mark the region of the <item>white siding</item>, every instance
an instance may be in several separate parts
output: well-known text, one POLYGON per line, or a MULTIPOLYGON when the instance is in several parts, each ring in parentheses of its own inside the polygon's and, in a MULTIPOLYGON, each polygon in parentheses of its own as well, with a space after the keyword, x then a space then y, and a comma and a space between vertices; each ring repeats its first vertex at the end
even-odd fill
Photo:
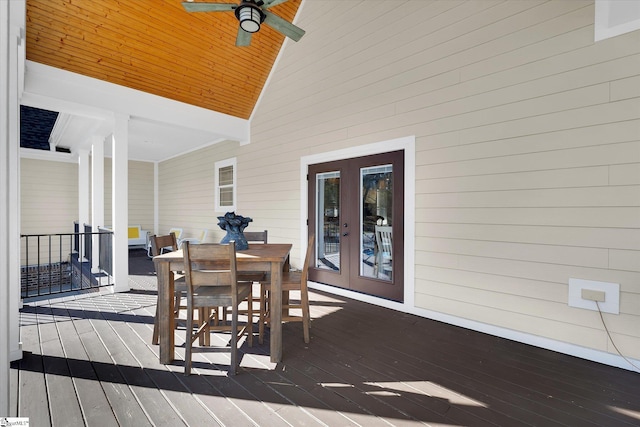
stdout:
MULTIPOLYGON (((183 238, 188 237, 198 238, 204 229, 208 230, 207 241, 215 242, 220 240, 225 233, 217 226, 218 218, 226 212, 215 212, 215 185, 214 174, 216 161, 232 158, 237 155, 238 142, 222 142, 197 151, 165 161, 159 164, 159 234, 167 234, 171 228, 177 227, 183 229, 183 238)), ((238 210, 239 215, 244 213, 238 210)))
POLYGON ((620 314, 604 316, 618 347, 628 356, 640 358, 640 175, 640 31, 593 43, 594 7, 593 1, 374 1, 327 0, 304 2, 297 24, 308 32, 299 43, 288 43, 252 120, 251 144, 239 148, 239 206, 243 212, 259 219, 273 236, 298 243, 300 218, 299 157, 416 134, 416 231, 415 302, 419 308, 592 349, 614 353, 597 313, 567 306, 567 284, 570 277, 616 282, 621 284, 620 314))
POLYGON ((21 175, 21 234, 73 233, 73 222, 78 220, 78 165, 74 163, 47 161, 23 158, 20 165, 21 175))
MULTIPOLYGON (((132 161, 128 161, 128 205, 129 225, 140 225, 143 230, 152 232, 154 227, 154 163, 150 162, 132 161)), ((111 226, 112 216, 112 162, 111 158, 105 158, 104 174, 105 188, 105 200, 104 207, 105 225, 111 226)))
POLYGON ((128 176, 129 180, 128 191, 128 199, 129 225, 141 225, 143 230, 153 231, 154 221, 154 164, 151 162, 129 161, 128 176))
MULTIPOLYGON (((21 229, 20 233, 26 235, 41 234, 74 233, 74 223, 78 218, 78 165, 74 163, 38 160, 22 158, 20 164, 21 229)), ((61 258, 64 262, 71 247, 71 241, 69 237, 61 241, 53 239, 52 244, 51 259, 57 263, 61 258), (62 243, 62 256, 59 250, 62 243)), ((33 237, 29 242, 29 264, 37 264, 37 240, 33 237)), ((48 262, 49 256, 48 239, 41 238, 40 255, 43 262, 48 262)), ((22 238, 21 247, 21 265, 26 263, 25 242, 22 238)))

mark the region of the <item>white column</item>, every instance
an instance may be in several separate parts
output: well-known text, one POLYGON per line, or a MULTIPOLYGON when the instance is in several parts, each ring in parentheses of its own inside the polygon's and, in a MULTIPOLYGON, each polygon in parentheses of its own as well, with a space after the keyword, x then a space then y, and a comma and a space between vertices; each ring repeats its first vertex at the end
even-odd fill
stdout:
POLYGON ((9 382, 9 362, 22 357, 19 339, 20 269, 20 224, 19 175, 19 99, 21 95, 22 76, 24 61, 25 1, 12 2, 0 1, 0 172, 0 238, 0 415, 10 414, 9 382))
POLYGON ((128 130, 129 116, 122 114, 115 114, 114 131, 112 139, 112 215, 114 235, 113 240, 113 261, 114 291, 119 292, 129 291, 128 276, 128 130))
POLYGON ((86 223, 90 223, 89 208, 89 187, 90 173, 89 154, 88 150, 82 149, 78 151, 78 199, 79 203, 78 220, 81 232, 83 231, 82 226, 86 223))
MULTIPOLYGON (((98 227, 103 227, 104 225, 104 137, 97 136, 93 136, 91 140, 92 144, 91 151, 91 222, 94 232, 98 232, 98 227)), ((94 238, 92 246, 92 272, 96 273, 98 271, 99 253, 99 238, 94 238)))
POLYGON ((159 184, 158 180, 159 174, 159 162, 155 161, 154 164, 154 230, 152 234, 159 235, 159 184))

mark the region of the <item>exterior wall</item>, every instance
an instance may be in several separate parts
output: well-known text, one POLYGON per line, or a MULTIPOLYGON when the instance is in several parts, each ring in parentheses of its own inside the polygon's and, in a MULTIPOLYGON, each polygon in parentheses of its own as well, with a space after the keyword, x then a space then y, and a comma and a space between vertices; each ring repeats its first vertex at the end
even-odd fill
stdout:
POLYGON ((300 225, 307 214, 300 211, 300 157, 411 135, 416 135, 415 307, 429 315, 477 325, 478 329, 514 333, 544 342, 564 343, 604 354, 615 353, 597 312, 567 306, 569 277, 620 283, 620 315, 603 315, 615 343, 626 356, 640 357, 640 202, 640 30, 594 43, 594 3, 590 1, 411 1, 411 7, 391 0, 370 2, 306 1, 296 23, 308 32, 299 43, 288 42, 252 119, 251 143, 238 149, 239 211, 260 219, 271 235, 299 245, 300 225))
POLYGON ((132 226, 140 224, 144 230, 152 231, 154 224, 154 163, 150 162, 133 161, 129 161, 128 178, 128 204, 129 222, 132 226))
MULTIPOLYGON (((183 238, 198 238, 204 228, 208 230, 207 241, 216 242, 221 240, 225 232, 218 227, 218 216, 224 215, 226 211, 215 211, 215 162, 235 157, 243 153, 251 153, 252 145, 240 148, 238 142, 224 141, 196 151, 159 163, 158 179, 159 197, 159 234, 168 233, 169 229, 176 227, 183 229, 183 238)), ((298 243, 299 238, 298 217, 299 209, 298 166, 288 172, 291 180, 286 187, 292 190, 285 195, 291 200, 270 200, 265 196, 270 190, 262 186, 262 181, 258 178, 260 173, 269 173, 264 164, 250 164, 237 165, 237 180, 239 184, 236 205, 236 213, 253 218, 247 229, 255 231, 269 230, 269 242, 294 242, 292 253, 292 264, 297 267, 302 256, 298 243)), ((291 159, 299 163, 299 158, 291 159)))
MULTIPOLYGON (((128 176, 128 219, 129 225, 140 225, 143 230, 152 232, 154 228, 154 163, 150 162, 134 161, 128 161, 128 176)), ((112 158, 105 158, 105 168, 104 172, 105 188, 105 224, 110 226, 112 222, 112 158)))
POLYGON ((73 222, 78 220, 78 163, 51 161, 21 158, 21 234, 73 233, 74 229, 73 222))
MULTIPOLYGON (((215 192, 214 165, 216 161, 227 159, 237 156, 238 142, 225 141, 160 163, 158 173, 159 205, 159 234, 167 234, 170 229, 175 227, 183 229, 182 238, 198 238, 204 229, 208 230, 207 241, 217 242, 224 236, 224 232, 217 226, 218 218, 226 212, 215 212, 215 192)), ((247 216, 252 216, 250 211, 239 209, 238 213, 247 216)))
MULTIPOLYGON (((21 234, 73 233, 73 223, 78 217, 78 163, 21 158, 21 234)), ((144 230, 153 231, 154 216, 154 164, 150 162, 129 161, 129 224, 134 225, 141 225, 144 230)), ((112 212, 111 169, 111 158, 105 158, 105 225, 110 225, 112 212)))
MULTIPOLYGON (((78 167, 77 163, 21 158, 20 164, 21 182, 20 188, 21 196, 21 234, 33 234, 74 233, 74 221, 78 221, 78 167)), ((40 250, 38 255, 38 239, 34 238, 29 239, 28 249, 25 238, 21 238, 21 266, 27 264, 32 265, 50 259, 54 262, 66 262, 73 244, 72 237, 62 237, 58 240, 55 236, 50 242, 46 239, 40 239, 40 250), (48 249, 51 242, 51 250, 48 249)))

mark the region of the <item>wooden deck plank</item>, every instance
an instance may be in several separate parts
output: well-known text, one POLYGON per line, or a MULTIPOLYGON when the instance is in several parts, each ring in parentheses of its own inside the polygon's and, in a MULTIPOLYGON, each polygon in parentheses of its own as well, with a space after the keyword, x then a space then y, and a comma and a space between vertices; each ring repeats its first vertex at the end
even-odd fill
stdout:
MULTIPOLYGON (((252 375, 275 390, 296 407, 304 408, 310 418, 324 425, 359 425, 329 405, 329 401, 335 400, 336 395, 332 393, 328 399, 321 399, 317 394, 327 396, 325 388, 311 381, 300 372, 287 363, 284 368, 271 370, 257 369, 251 371, 252 375)), ((260 349, 265 353, 261 355, 267 358, 268 348, 263 346, 257 348, 253 356, 260 356, 260 349)), ((294 420, 286 418, 290 422, 295 424, 294 420)), ((283 332, 288 328, 285 324, 283 332)), ((368 422, 364 425, 373 425, 368 422)), ((341 403, 346 402, 340 398, 341 403)), ((302 419, 297 423, 303 423, 302 419)), ((288 339, 285 334, 284 339, 288 339)), ((282 412, 278 413, 283 416, 282 412)))
POLYGON ((210 410, 202 406, 198 400, 193 397, 178 374, 166 366, 159 363, 158 354, 150 349, 151 334, 145 341, 141 337, 147 338, 148 326, 143 323, 129 323, 119 322, 116 315, 110 315, 109 319, 116 332, 129 346, 130 350, 144 367, 147 374, 156 387, 161 390, 167 402, 180 417, 183 423, 190 425, 219 425, 210 410))
MULTIPOLYGON (((382 381, 387 387, 399 381, 401 385, 397 386, 400 390, 410 390, 403 396, 429 407, 434 413, 445 414, 448 420, 463 425, 510 425, 514 423, 512 418, 493 413, 478 402, 449 388, 440 386, 429 371, 421 375, 415 375, 413 366, 404 371, 400 368, 404 365, 401 360, 388 358, 386 353, 377 350, 383 343, 376 337, 360 339, 351 333, 346 337, 335 337, 335 331, 342 325, 353 325, 354 331, 371 329, 369 328, 359 328, 360 323, 376 324, 375 335, 385 336, 385 341, 391 337, 396 337, 401 340, 400 346, 411 347, 416 339, 424 340, 424 336, 408 338, 402 329, 398 329, 404 321, 414 322, 410 315, 383 310, 385 315, 389 314, 389 320, 385 317, 385 322, 392 326, 390 331, 385 329, 377 319, 366 319, 367 314, 352 304, 348 310, 331 318, 333 322, 314 322, 312 331, 314 347, 329 347, 327 357, 334 357, 345 352, 355 351, 355 355, 351 355, 343 362, 357 367, 361 364, 373 370, 378 381, 382 381), (326 330, 328 339, 327 344, 315 341, 323 339, 316 332, 323 333, 322 329, 326 330), (332 347, 335 342, 341 343, 340 347, 332 347), (405 381, 411 384, 411 388, 403 385, 405 381), (430 396, 428 400, 424 399, 423 395, 430 396), (343 346, 342 343, 354 344, 343 346)), ((323 300, 318 303, 324 309, 312 311, 319 314, 318 318, 337 312, 330 304, 323 300)))
MULTIPOLYGON (((271 414, 276 414, 282 421, 278 424, 287 425, 305 425, 312 426, 321 424, 313 417, 312 417, 301 408, 288 399, 286 395, 280 393, 278 389, 282 384, 281 382, 273 382, 273 374, 269 375, 271 381, 262 379, 257 375, 248 374, 250 375, 239 375, 233 380, 251 392, 253 396, 264 404, 269 409, 271 414)), ((274 418, 273 416, 268 420, 270 421, 274 418)))
MULTIPOLYGON (((226 397, 254 422, 258 425, 281 426, 289 425, 284 416, 288 408, 286 399, 279 395, 266 383, 262 382, 251 374, 253 370, 246 367, 256 363, 255 361, 249 363, 252 354, 260 353, 268 359, 268 340, 259 350, 256 339, 256 347, 248 348, 246 341, 240 349, 240 365, 239 374, 233 377, 228 377, 219 373, 213 376, 206 372, 210 370, 226 370, 230 359, 226 354, 224 364, 210 366, 206 364, 215 362, 220 358, 212 357, 212 353, 201 353, 202 358, 197 371, 206 376, 218 392, 226 397)), ((220 334, 212 338, 212 345, 220 346, 229 340, 226 335, 220 334)))
POLYGON ((347 398, 355 394, 358 398, 356 401, 362 409, 383 419, 388 422, 395 423, 405 420, 445 423, 446 419, 442 414, 447 409, 439 402, 424 396, 428 404, 421 405, 394 390, 377 384, 381 379, 379 375, 371 376, 364 375, 356 369, 357 364, 351 354, 344 352, 336 352, 335 349, 321 350, 313 355, 305 354, 296 354, 296 359, 286 362, 294 366, 314 365, 316 358, 326 358, 333 359, 333 361, 321 367, 316 364, 317 372, 316 381, 326 384, 336 392, 347 398))
MULTIPOLYGON (((535 413, 540 413, 562 423, 570 406, 583 407, 582 425, 607 425, 611 420, 611 416, 606 416, 593 409, 597 403, 587 399, 588 390, 573 387, 559 380, 557 376, 547 375, 539 371, 529 371, 522 369, 522 363, 516 359, 511 360, 501 352, 497 352, 486 344, 486 339, 483 345, 471 345, 467 342, 461 343, 452 342, 446 346, 442 346, 435 351, 442 363, 459 361, 462 365, 470 360, 468 354, 472 354, 472 360, 476 366, 482 366, 482 370, 471 368, 463 369, 459 371, 500 389, 505 396, 520 396, 529 395, 524 399, 516 400, 517 407, 526 408, 535 413)), ((429 350, 429 346, 421 342, 416 345, 416 350, 418 354, 429 350)), ((390 348, 394 347, 392 340, 387 346, 390 348)), ((576 416, 571 414, 572 419, 576 416)))
POLYGON ((83 334, 92 334, 93 330, 89 321, 90 314, 85 318, 75 318, 70 321, 58 322, 58 328, 63 347, 68 361, 69 369, 76 387, 78 399, 87 425, 118 426, 117 421, 105 392, 100 382, 94 366, 91 362, 81 338, 83 334))
MULTIPOLYGON (((327 347, 329 352, 340 358, 337 363, 344 365, 348 363, 360 368, 360 360, 366 358, 370 360, 387 357, 387 352, 400 345, 405 345, 410 341, 416 348, 413 354, 420 355, 420 357, 411 356, 407 359, 397 357, 387 362, 391 365, 409 366, 411 370, 419 372, 424 358, 429 358, 430 369, 424 369, 424 375, 419 379, 432 378, 438 374, 438 367, 447 360, 432 361, 433 355, 438 352, 433 346, 426 349, 420 347, 419 340, 406 335, 396 324, 395 332, 385 331, 383 325, 379 334, 384 334, 393 343, 394 337, 398 337, 399 343, 388 346, 388 350, 380 349, 380 345, 374 346, 368 345, 369 340, 361 336, 353 336, 352 332, 347 332, 344 337, 336 337, 335 327, 329 324, 325 330, 323 323, 319 321, 314 323, 314 336, 325 340, 321 347, 327 347), (338 342, 349 344, 337 347, 332 344, 337 338, 338 342)), ((499 414, 501 406, 505 404, 502 399, 496 399, 485 393, 477 393, 474 389, 470 389, 464 384, 477 384, 467 377, 460 374, 459 370, 464 369, 462 364, 457 372, 447 372, 440 374, 438 383, 445 384, 447 389, 455 390, 476 400, 491 404, 478 415, 487 422, 494 422, 500 425, 510 425, 510 416, 503 417, 499 414)), ((341 324, 355 324, 354 330, 358 330, 357 323, 375 322, 375 319, 369 319, 363 316, 357 320, 352 317, 358 310, 357 306, 340 313, 335 313, 332 321, 336 321, 341 324)), ((548 425, 553 425, 553 423, 533 412, 528 412, 519 406, 508 404, 509 411, 520 412, 523 419, 530 419, 533 424, 538 416, 539 421, 548 425)), ((493 387, 491 383, 487 383, 480 381, 477 385, 482 388, 493 387)), ((497 396, 503 392, 498 389, 494 389, 497 396)), ((354 377, 353 381, 362 381, 354 377)), ((505 397, 510 398, 506 392, 505 397)), ((364 376, 365 381, 368 376, 364 376)))
MULTIPOLYGON (((234 378, 227 378, 226 373, 230 361, 228 350, 218 351, 215 346, 226 345, 228 338, 225 334, 212 337, 212 351, 194 352, 193 357, 193 373, 202 375, 192 375, 188 377, 181 377, 186 387, 193 393, 202 393, 199 400, 206 401, 213 401, 217 404, 224 402, 228 403, 223 412, 216 407, 215 415, 223 425, 242 425, 248 422, 259 425, 280 426, 288 425, 279 414, 279 410, 286 405, 273 408, 273 401, 267 404, 256 395, 265 392, 253 382, 250 392, 237 378, 243 379, 244 375, 240 375, 234 378), (261 410, 256 410, 257 403, 261 410), (222 402, 220 398, 227 399, 222 402), (206 389, 206 394, 201 391, 206 389), (202 382, 203 377, 206 381, 202 382)), ((168 368, 181 376, 183 371, 182 361, 184 354, 183 346, 185 333, 182 329, 177 331, 175 336, 177 361, 168 368)), ((150 342, 152 329, 139 325, 135 327, 145 342, 150 342)), ((245 364, 243 355, 241 359, 241 373, 244 369, 245 364)), ((241 350, 241 355, 247 348, 245 343, 241 350)), ((153 346, 155 350, 158 346, 153 346)))
POLYGON ((136 356, 133 355, 132 346, 124 338, 128 337, 122 333, 130 332, 130 326, 121 322, 107 322, 113 333, 120 341, 120 344, 110 341, 115 347, 110 347, 113 362, 121 372, 123 380, 131 389, 144 410, 149 420, 155 425, 169 425, 176 426, 184 424, 171 403, 167 401, 165 396, 153 381, 144 365, 139 362, 136 356))
MULTIPOLYGON (((162 393, 148 376, 145 369, 132 354, 128 347, 113 327, 113 324, 120 326, 126 331, 131 330, 125 321, 133 321, 137 320, 135 316, 119 315, 113 315, 114 308, 113 304, 109 303, 109 310, 97 314, 83 313, 82 305, 68 303, 67 307, 72 315, 80 316, 84 315, 95 319, 91 326, 96 330, 109 349, 112 364, 116 366, 120 375, 116 374, 111 378, 111 382, 118 382, 128 385, 139 405, 146 415, 140 418, 140 424, 144 423, 145 418, 157 425, 167 424, 172 425, 184 424, 173 408, 164 398, 162 393), (115 317, 119 320, 115 322, 110 322, 104 318, 115 317)), ((149 298, 142 297, 139 303, 144 305, 148 302, 149 298)), ((153 321, 140 315, 142 322, 153 321)), ((126 310, 128 305, 124 304, 119 307, 120 310, 126 310)), ((131 296, 124 296, 122 300, 132 299, 131 296)), ((91 307, 90 302, 85 302, 85 307, 91 307)), ((134 417, 130 417, 133 423, 137 423, 134 417)), ((108 369, 112 369, 109 365, 108 369)))
MULTIPOLYGON (((85 410, 86 425, 133 425, 135 420, 154 425, 220 425, 229 426, 342 425, 379 426, 454 425, 458 426, 601 425, 611 427, 640 425, 640 382, 636 373, 610 367, 337 296, 311 291, 312 315, 311 344, 303 344, 301 324, 287 324, 283 326, 284 360, 276 365, 269 362, 268 344, 242 348, 240 375, 227 377, 228 352, 215 349, 196 354, 194 375, 183 377, 184 330, 175 331, 177 360, 169 366, 158 363, 158 347, 150 344, 156 297, 152 262, 144 257, 136 257, 147 264, 131 280, 133 292, 72 298, 23 308, 21 333, 26 358, 12 365, 11 379, 18 389, 12 396, 18 416, 29 416, 32 425, 51 425, 50 404, 55 426, 59 415, 72 406, 85 410), (113 414, 96 424, 98 414, 108 411, 113 414), (100 408, 88 409, 94 402, 100 408)), ((226 345, 227 336, 214 335, 214 344, 226 345)))
POLYGON ((8 417, 17 417, 18 411, 18 401, 19 379, 18 362, 11 362, 11 368, 9 374, 9 410, 8 417))
POLYGON ((120 426, 139 426, 152 425, 145 412, 127 383, 122 372, 114 362, 111 356, 114 352, 126 350, 119 347, 120 341, 115 335, 105 319, 90 320, 96 334, 85 333, 81 337, 89 357, 93 363, 95 370, 120 426))
MULTIPOLYGON (((593 389, 600 387, 602 383, 594 382, 594 379, 600 377, 603 381, 608 376, 598 374, 601 364, 575 359, 571 365, 575 371, 577 365, 584 365, 577 375, 583 381, 576 381, 576 377, 566 375, 564 371, 550 364, 547 369, 543 369, 539 361, 553 359, 557 355, 544 349, 529 348, 527 353, 521 353, 511 350, 515 347, 520 348, 528 347, 507 340, 494 337, 485 336, 478 344, 473 346, 473 351, 479 363, 485 364, 488 368, 485 373, 522 385, 526 376, 526 386, 534 392, 550 395, 549 391, 553 390, 554 399, 547 402, 552 406, 556 405, 561 408, 568 404, 585 407, 584 417, 595 423, 605 424, 609 422, 609 418, 601 418, 602 412, 598 412, 609 404, 614 405, 623 402, 631 403, 634 399, 632 394, 621 392, 613 392, 609 400, 602 400, 603 396, 599 392, 597 401, 590 398, 593 389), (498 357, 500 361, 500 367, 497 371, 495 361, 498 357), (531 356, 535 354, 540 354, 539 358, 531 356)), ((572 359, 563 354, 562 360, 572 359)), ((616 371, 609 368, 607 372, 612 373, 616 371)))
POLYGON ((29 325, 21 327, 20 334, 24 352, 22 360, 16 363, 20 370, 18 377, 19 381, 18 400, 18 417, 29 417, 30 424, 40 426, 51 426, 51 420, 49 409, 49 404, 46 391, 46 384, 40 342, 38 322, 38 315, 39 309, 35 308, 27 314, 22 314, 22 323, 29 325), (23 319, 29 317, 28 322, 23 319))
MULTIPOLYGON (((397 346, 402 346, 401 339, 416 343, 412 349, 412 354, 421 354, 440 353, 438 365, 459 361, 456 366, 464 366, 472 361, 484 368, 466 372, 471 377, 481 375, 485 377, 476 379, 482 388, 499 386, 494 394, 500 394, 506 396, 515 396, 519 400, 512 404, 519 408, 528 408, 534 414, 541 413, 557 422, 562 422, 566 412, 573 412, 570 406, 581 407, 574 402, 581 399, 580 390, 574 390, 574 394, 570 395, 565 391, 561 382, 557 382, 552 376, 539 381, 537 371, 533 376, 527 375, 527 381, 523 382, 521 378, 524 372, 521 368, 522 363, 516 361, 514 366, 505 365, 504 361, 497 362, 491 357, 482 357, 491 346, 487 346, 487 339, 482 340, 484 345, 471 345, 465 340, 447 342, 441 340, 437 343, 430 341, 431 337, 423 337, 423 333, 413 334, 394 333, 383 328, 380 332, 389 338, 384 344, 391 349, 397 346), (540 395, 537 399, 522 399, 517 396, 536 393, 540 395), (553 382, 551 388, 555 391, 553 399, 548 398, 549 382, 553 382), (563 394, 564 400, 557 397, 563 394), (481 384, 491 384, 486 387, 481 384), (541 407, 537 402, 543 402, 541 407), (469 354, 473 355, 470 361, 469 354)), ((599 414, 583 410, 581 423, 585 425, 606 425, 612 421, 611 417, 617 418, 622 422, 626 416, 610 412, 602 418, 599 414)), ((603 405, 596 405, 592 402, 584 401, 585 405, 603 408, 603 405)), ((426 331, 425 327, 418 327, 415 331, 426 331)), ((402 361, 394 360, 392 362, 402 366, 402 361)), ((355 338, 356 345, 364 344, 355 338)), ((570 414, 571 419, 575 421, 575 414, 570 414)), ((463 331, 457 331, 459 336, 464 335, 463 331)), ((367 351, 369 356, 376 357, 371 352, 367 351)), ((349 316, 353 315, 354 310, 350 310, 349 316)), ((380 352, 379 356, 384 356, 384 352, 380 352)), ((483 334, 473 334, 477 336, 483 334)), ((495 340, 500 339, 490 337, 495 340)))
MULTIPOLYGON (((422 361, 408 354, 395 355, 396 362, 400 357, 400 364, 410 366, 418 372, 424 367, 433 374, 435 365, 439 376, 439 382, 449 388, 461 391, 476 400, 484 403, 491 411, 484 411, 484 415, 490 420, 495 421, 497 417, 510 418, 515 416, 520 419, 525 419, 532 424, 557 425, 561 424, 561 420, 557 416, 563 415, 551 407, 543 400, 530 399, 528 395, 529 391, 517 384, 505 380, 500 374, 509 375, 508 369, 503 367, 497 375, 492 375, 486 370, 482 360, 476 358, 477 350, 465 347, 461 349, 455 342, 433 348, 421 348, 416 350, 416 354, 429 354, 422 361), (461 361, 467 359, 453 372, 439 368, 454 361, 461 361)), ((502 418, 501 424, 508 422, 502 418)), ((388 346, 391 352, 393 346, 388 346)), ((535 394, 535 389, 530 391, 535 394)))
POLYGON ((69 369, 57 328, 58 323, 67 320, 53 314, 50 308, 46 307, 52 319, 51 323, 40 323, 40 335, 47 338, 42 340, 41 344, 45 374, 46 382, 46 387, 51 409, 51 422, 53 426, 84 426, 84 422, 82 412, 76 396, 76 390, 69 369))
MULTIPOLYGON (((340 404, 346 402, 333 393, 327 394, 327 390, 322 386, 311 380, 302 373, 287 363, 272 371, 264 370, 256 370, 252 372, 255 377, 261 381, 266 383, 270 383, 274 389, 294 405, 305 408, 309 415, 326 425, 357 425, 335 408, 340 404)), ((346 409, 343 405, 341 409, 346 409)))

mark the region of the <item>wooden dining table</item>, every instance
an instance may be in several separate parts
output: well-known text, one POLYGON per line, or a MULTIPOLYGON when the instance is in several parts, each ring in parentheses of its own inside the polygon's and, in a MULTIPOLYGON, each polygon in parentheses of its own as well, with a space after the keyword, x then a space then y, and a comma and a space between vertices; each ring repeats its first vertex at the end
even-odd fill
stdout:
MULTIPOLYGON (((270 360, 274 363, 281 362, 282 356, 282 270, 288 268, 288 260, 292 244, 270 244, 250 244, 248 249, 236 252, 237 268, 238 272, 247 271, 259 271, 270 272, 272 291, 270 298, 271 310, 270 345, 270 360)), ((178 250, 153 257, 157 275, 158 294, 159 359, 162 364, 171 364, 175 357, 174 288, 173 271, 184 271, 184 262, 182 250, 178 250)))

